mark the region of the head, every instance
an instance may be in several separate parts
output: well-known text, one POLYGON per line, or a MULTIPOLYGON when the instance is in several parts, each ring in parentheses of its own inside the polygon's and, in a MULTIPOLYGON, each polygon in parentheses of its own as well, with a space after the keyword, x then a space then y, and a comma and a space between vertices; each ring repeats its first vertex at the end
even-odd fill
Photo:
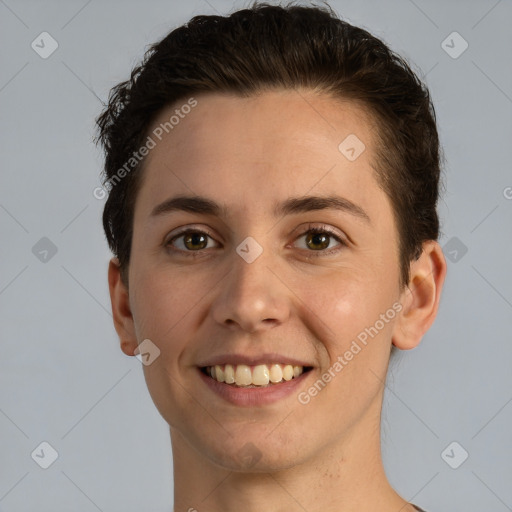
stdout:
POLYGON ((434 109, 427 89, 401 57, 372 35, 337 18, 329 8, 257 5, 228 16, 197 16, 150 48, 128 80, 113 88, 107 105, 98 119, 99 139, 105 150, 105 186, 109 190, 102 221, 114 258, 108 268, 115 323, 124 352, 131 355, 142 340, 150 339, 161 355, 143 370, 154 402, 168 423, 217 463, 233 469, 242 440, 250 439, 261 448, 263 465, 293 465, 294 461, 281 451, 306 429, 320 430, 305 446, 302 457, 310 457, 323 446, 346 435, 360 421, 378 421, 385 375, 392 347, 414 348, 435 318, 446 267, 438 242, 439 222, 436 209, 440 177, 440 151, 434 109), (292 402, 297 409, 295 427, 272 432, 281 417, 276 404, 258 409, 224 405, 221 429, 212 416, 197 368, 211 361, 210 355, 243 353, 255 356, 271 351, 312 365, 310 385, 331 370, 329 385, 292 402), (333 417, 328 429, 308 422, 320 413, 333 417), (333 366, 345 354, 350 358, 337 373, 333 366), (309 227, 321 229, 321 233, 305 235, 309 227), (184 200, 184 196, 202 197, 208 201, 184 200), (171 208, 162 206, 170 198, 176 199, 171 208), (332 406, 341 401, 343 410, 333 411, 332 406), (217 436, 206 433, 214 426, 217 436))

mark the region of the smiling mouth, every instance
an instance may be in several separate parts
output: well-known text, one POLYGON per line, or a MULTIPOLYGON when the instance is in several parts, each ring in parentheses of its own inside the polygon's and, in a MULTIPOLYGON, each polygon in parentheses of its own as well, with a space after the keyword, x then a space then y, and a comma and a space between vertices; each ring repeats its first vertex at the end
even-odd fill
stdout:
POLYGON ((230 364, 201 367, 200 370, 206 375, 214 380, 234 387, 245 388, 259 388, 271 386, 290 381, 311 370, 314 367, 308 366, 300 366, 286 365, 274 363, 275 364, 263 364, 252 366, 243 364, 235 365, 230 364))

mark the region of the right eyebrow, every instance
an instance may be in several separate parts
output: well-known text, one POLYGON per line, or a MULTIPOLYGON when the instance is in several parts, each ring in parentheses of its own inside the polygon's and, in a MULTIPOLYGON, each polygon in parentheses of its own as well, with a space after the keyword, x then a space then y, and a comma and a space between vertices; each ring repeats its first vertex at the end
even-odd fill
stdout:
POLYGON ((150 216, 151 218, 160 216, 170 212, 179 210, 194 213, 218 216, 225 216, 227 212, 226 208, 221 206, 214 201, 200 196, 179 196, 168 199, 157 206, 152 210, 150 216))

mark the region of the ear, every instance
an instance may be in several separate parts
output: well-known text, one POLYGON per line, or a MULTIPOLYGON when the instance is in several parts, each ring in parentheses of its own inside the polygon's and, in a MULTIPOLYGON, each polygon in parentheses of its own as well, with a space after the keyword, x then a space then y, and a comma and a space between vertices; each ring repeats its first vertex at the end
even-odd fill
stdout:
POLYGON ((129 295, 126 285, 122 282, 118 258, 112 258, 109 263, 108 276, 109 289, 113 315, 114 325, 120 340, 121 349, 126 355, 135 356, 134 351, 138 345, 135 332, 135 327, 129 301, 129 295))
POLYGON ((400 300, 403 308, 396 322, 392 337, 393 343, 398 349, 408 350, 417 346, 426 332, 432 325, 436 317, 447 269, 447 265, 441 248, 438 242, 430 240, 424 243, 421 256, 410 264, 410 279, 407 287, 402 293, 400 300))

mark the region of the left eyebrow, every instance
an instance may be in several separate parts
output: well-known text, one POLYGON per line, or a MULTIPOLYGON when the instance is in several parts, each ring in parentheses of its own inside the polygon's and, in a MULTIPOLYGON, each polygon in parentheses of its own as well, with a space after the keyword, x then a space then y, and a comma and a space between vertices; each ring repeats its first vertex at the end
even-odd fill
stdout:
POLYGON ((274 216, 282 216, 296 213, 300 213, 318 210, 333 209, 343 211, 360 218, 371 224, 371 221, 369 216, 362 207, 343 197, 330 195, 332 196, 308 196, 296 198, 290 198, 279 204, 274 209, 274 216))
MULTIPOLYGON (((273 210, 274 217, 281 217, 287 215, 327 209, 333 209, 346 212, 352 215, 362 219, 371 225, 371 219, 362 207, 343 197, 330 195, 332 196, 310 196, 290 198, 276 205, 273 210)), ((178 196, 169 199, 158 205, 153 209, 150 215, 151 219, 174 211, 183 211, 221 217, 226 217, 228 211, 227 207, 205 197, 199 196, 178 196)))

